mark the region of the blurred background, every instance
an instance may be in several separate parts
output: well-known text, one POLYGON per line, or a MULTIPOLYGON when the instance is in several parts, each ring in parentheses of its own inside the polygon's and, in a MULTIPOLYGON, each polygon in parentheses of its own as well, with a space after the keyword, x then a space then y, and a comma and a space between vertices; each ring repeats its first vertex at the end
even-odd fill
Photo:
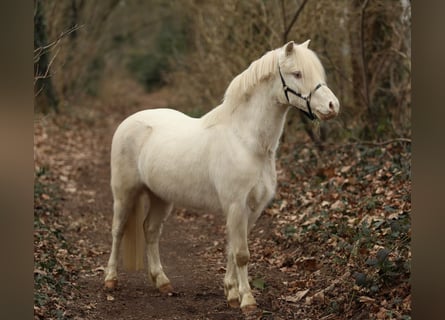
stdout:
POLYGON ((168 106, 182 111, 192 116, 200 116, 219 104, 230 81, 266 52, 292 40, 300 43, 311 38, 310 47, 318 54, 326 70, 329 86, 339 98, 342 108, 340 118, 321 124, 321 135, 314 135, 311 127, 297 111, 291 111, 285 132, 305 128, 315 142, 322 142, 329 138, 342 139, 378 140, 411 136, 411 1, 407 0, 228 0, 224 1, 210 0, 104 0, 98 1, 70 0, 62 1, 50 0, 44 1, 34 0, 34 25, 34 78, 35 110, 40 113, 74 111, 76 107, 94 99, 109 105, 134 103, 134 95, 167 89, 168 106))

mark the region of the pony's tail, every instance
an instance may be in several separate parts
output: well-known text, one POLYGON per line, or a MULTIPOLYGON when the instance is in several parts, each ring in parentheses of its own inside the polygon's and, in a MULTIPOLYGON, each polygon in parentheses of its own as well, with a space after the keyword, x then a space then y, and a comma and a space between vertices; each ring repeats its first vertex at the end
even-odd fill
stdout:
POLYGON ((146 198, 142 194, 138 197, 134 212, 130 213, 124 229, 121 246, 123 268, 130 271, 135 271, 144 269, 144 264, 145 248, 146 244, 144 235, 143 224, 145 217, 145 203, 146 198))

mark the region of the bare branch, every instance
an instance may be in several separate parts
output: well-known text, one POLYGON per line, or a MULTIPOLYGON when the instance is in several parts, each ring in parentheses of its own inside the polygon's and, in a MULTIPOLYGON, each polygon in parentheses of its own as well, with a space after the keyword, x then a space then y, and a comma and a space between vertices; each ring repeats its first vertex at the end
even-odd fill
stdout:
POLYGON ((60 48, 58 48, 56 52, 49 62, 44 74, 42 75, 35 75, 34 80, 34 85, 40 79, 44 79, 49 77, 49 73, 52 65, 56 57, 60 50, 60 48))
POLYGON ((45 86, 41 86, 41 88, 35 93, 35 97, 37 97, 43 90, 45 86))
MULTIPOLYGON (((339 145, 337 144, 339 148, 342 147, 354 147, 360 145, 380 146, 384 146, 388 144, 395 143, 402 143, 411 144, 412 140, 409 138, 399 137, 401 138, 395 138, 379 142, 377 141, 368 141, 356 140, 356 142, 348 143, 339 145)), ((332 145, 337 143, 323 143, 323 146, 327 146, 332 145)))
POLYGON ((83 25, 76 25, 71 28, 61 33, 57 39, 45 46, 34 49, 34 62, 37 62, 44 51, 50 49, 50 48, 58 45, 63 38, 75 31, 83 27, 83 25))
POLYGON ((364 145, 381 146, 396 142, 400 142, 412 144, 412 140, 409 138, 405 138, 401 137, 399 138, 395 138, 380 142, 372 141, 358 141, 355 143, 353 144, 358 145, 364 145))
POLYGON ((287 42, 287 38, 290 31, 293 26, 297 20, 298 17, 302 11, 308 0, 304 0, 298 9, 295 13, 294 16, 291 21, 284 33, 283 36, 284 43, 285 42, 287 42))

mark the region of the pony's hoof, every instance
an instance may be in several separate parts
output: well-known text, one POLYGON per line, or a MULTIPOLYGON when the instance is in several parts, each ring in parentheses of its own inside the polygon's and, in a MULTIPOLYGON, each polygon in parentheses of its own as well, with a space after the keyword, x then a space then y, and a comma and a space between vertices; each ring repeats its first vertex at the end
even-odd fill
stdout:
POLYGON ((115 289, 117 285, 117 279, 112 279, 114 280, 106 280, 104 284, 105 288, 111 290, 115 289))
POLYGON ((243 307, 242 306, 241 310, 246 319, 259 319, 261 316, 261 310, 255 305, 247 305, 243 307))
POLYGON ((228 303, 229 307, 234 308, 239 308, 240 306, 240 304, 239 299, 230 299, 232 300, 228 300, 228 303))
POLYGON ((168 284, 161 285, 158 289, 161 294, 168 294, 173 293, 173 288, 171 284, 170 283, 166 283, 168 284))

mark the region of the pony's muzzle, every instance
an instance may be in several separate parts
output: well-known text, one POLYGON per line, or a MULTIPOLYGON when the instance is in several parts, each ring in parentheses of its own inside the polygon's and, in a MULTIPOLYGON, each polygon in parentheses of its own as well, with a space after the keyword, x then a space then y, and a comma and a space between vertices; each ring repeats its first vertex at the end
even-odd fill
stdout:
POLYGON ((339 112, 339 108, 340 109, 338 100, 332 100, 328 102, 328 106, 325 110, 328 112, 319 112, 315 111, 316 114, 319 119, 324 120, 328 120, 333 118, 337 116, 339 112))

